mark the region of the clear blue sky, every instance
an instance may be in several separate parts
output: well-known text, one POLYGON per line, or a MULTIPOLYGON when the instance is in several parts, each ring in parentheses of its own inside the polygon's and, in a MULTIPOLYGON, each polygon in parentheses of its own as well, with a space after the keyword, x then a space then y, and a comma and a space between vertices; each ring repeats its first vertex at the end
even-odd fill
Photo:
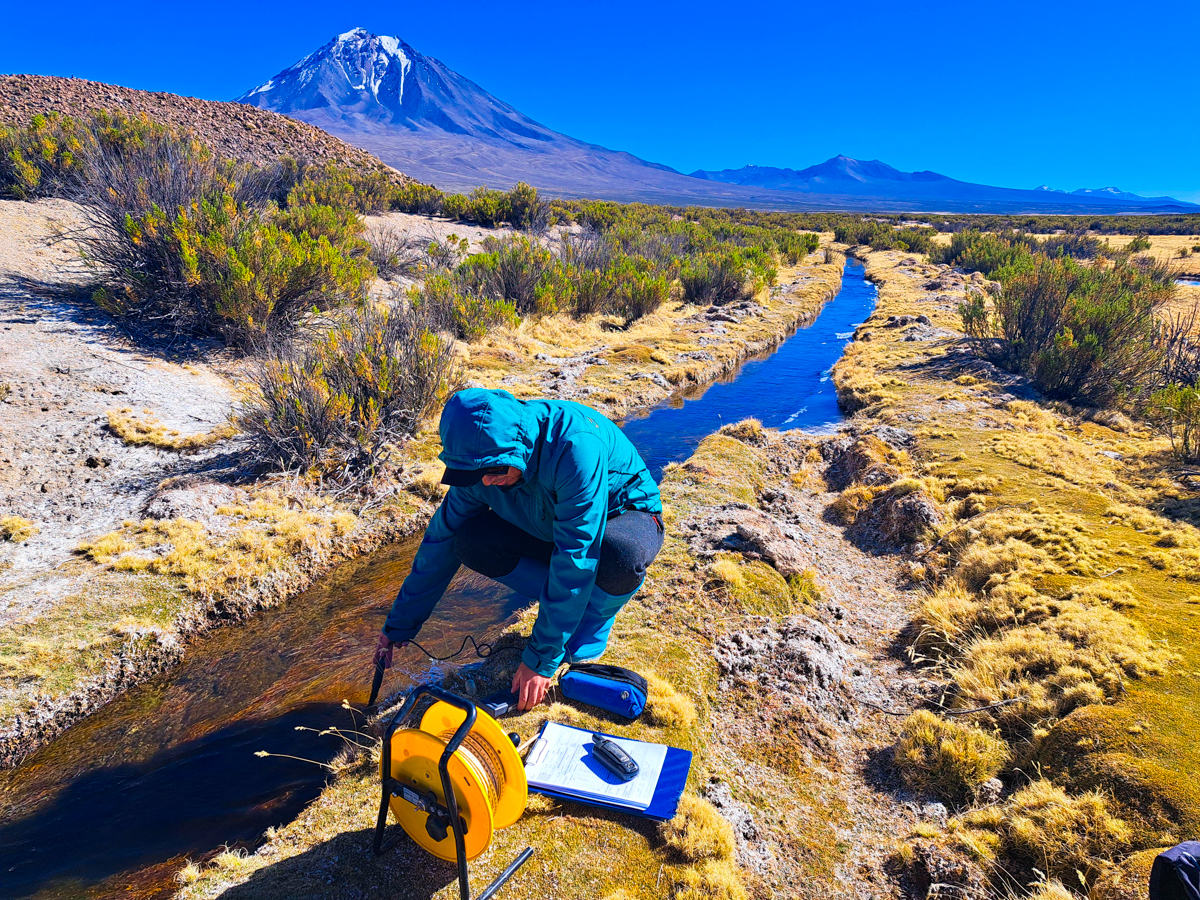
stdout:
POLYGON ((137 3, 60 0, 55 3, 12 3, 0 24, 0 71, 73 76, 212 99, 229 99, 266 80, 336 34, 356 26, 401 37, 553 129, 680 169, 739 167, 747 163, 801 168, 840 153, 863 159, 877 158, 905 170, 929 169, 964 180, 1014 187, 1117 187, 1200 200, 1200 1, 1170 0, 1152 4, 1092 2, 826 2, 746 0, 737 3, 555 2, 344 3, 272 2, 137 3))

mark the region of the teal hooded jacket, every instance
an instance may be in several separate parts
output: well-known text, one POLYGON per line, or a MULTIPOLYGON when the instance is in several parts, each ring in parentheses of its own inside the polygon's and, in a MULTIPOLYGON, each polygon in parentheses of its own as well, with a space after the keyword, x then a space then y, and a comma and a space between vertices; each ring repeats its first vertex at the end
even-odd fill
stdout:
POLYGON ((539 599, 539 612, 522 659, 530 669, 550 677, 563 659, 565 646, 580 623, 592 592, 606 519, 629 510, 661 513, 660 492, 633 444, 611 421, 587 406, 569 401, 540 400, 522 401, 503 390, 468 389, 455 394, 444 407, 439 428, 443 450, 438 457, 451 469, 472 469, 510 464, 524 473, 514 487, 485 486, 450 487, 426 529, 422 543, 385 624, 384 633, 397 644, 415 637, 461 565, 453 547, 455 533, 465 522, 490 508, 504 520, 554 545, 547 582, 539 599))

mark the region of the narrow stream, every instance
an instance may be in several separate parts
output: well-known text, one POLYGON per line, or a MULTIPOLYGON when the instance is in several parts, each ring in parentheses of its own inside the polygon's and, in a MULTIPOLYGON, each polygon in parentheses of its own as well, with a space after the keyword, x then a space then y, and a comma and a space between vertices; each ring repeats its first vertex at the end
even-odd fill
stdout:
MULTIPOLYGON (((317 586, 241 626, 218 629, 197 643, 179 667, 128 692, 36 753, 18 769, 0 773, 0 898, 168 897, 175 888, 172 878, 186 858, 200 858, 225 845, 255 847, 266 828, 287 822, 318 795, 326 779, 321 768, 305 761, 253 755, 260 751, 326 761, 340 748, 338 739, 314 733, 329 726, 354 727, 353 713, 341 707, 344 698, 361 707, 369 678, 369 650, 419 543, 414 539, 337 568, 317 586)), ((773 352, 747 362, 719 382, 683 395, 623 424, 657 478, 666 462, 685 459, 704 436, 726 423, 754 415, 769 426, 828 429, 840 420, 828 373, 854 329, 874 309, 875 291, 857 261, 847 260, 842 289, 810 326, 797 332, 773 352)), ((454 650, 465 634, 494 635, 526 601, 491 581, 463 570, 422 632, 420 641, 434 653, 454 650)), ((412 647, 398 655, 385 687, 392 691, 433 674, 431 663, 412 647)), ((363 809, 364 828, 374 811, 363 809)))
POLYGON ((748 360, 719 380, 688 390, 627 419, 621 426, 657 479, 667 464, 687 459, 702 439, 726 424, 754 416, 769 428, 801 428, 816 432, 831 431, 842 419, 830 373, 856 326, 870 317, 876 302, 876 286, 863 277, 863 263, 851 258, 846 261, 841 290, 812 323, 800 329, 775 348, 748 360))

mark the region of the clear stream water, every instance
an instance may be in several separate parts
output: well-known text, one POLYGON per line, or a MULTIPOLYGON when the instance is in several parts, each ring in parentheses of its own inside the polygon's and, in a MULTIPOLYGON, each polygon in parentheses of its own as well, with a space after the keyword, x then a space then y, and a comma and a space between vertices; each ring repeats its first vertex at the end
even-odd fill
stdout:
POLYGON ((851 258, 846 263, 841 290, 812 323, 800 329, 775 348, 748 360, 719 380, 685 391, 620 423, 657 480, 666 464, 687 459, 702 439, 726 424, 754 416, 769 428, 802 428, 814 432, 830 431, 842 420, 830 374, 853 330, 869 317, 876 303, 876 286, 863 277, 863 264, 851 258))
MULTIPOLYGON (((173 876, 187 858, 202 858, 225 845, 253 847, 267 828, 287 822, 317 796, 325 782, 324 770, 308 762, 253 755, 259 750, 324 761, 339 750, 339 739, 314 733, 328 726, 354 727, 353 713, 341 707, 344 698, 361 707, 369 686, 371 646, 419 542, 414 538, 337 568, 312 589, 240 626, 216 630, 193 646, 181 666, 126 693, 37 752, 18 769, 0 773, 0 898, 168 897, 174 890, 173 876)), ((799 330, 772 352, 746 362, 720 381, 665 402, 622 424, 657 477, 666 463, 687 458, 703 437, 725 424, 753 415, 769 426, 828 430, 840 420, 829 372, 856 326, 870 316, 876 296, 859 263, 848 260, 841 290, 810 326, 799 330)), ((450 653, 466 634, 494 635, 526 601, 464 569, 421 634, 421 642, 435 653, 450 653)), ((436 673, 429 661, 412 648, 398 653, 384 688, 393 691, 436 673)), ((371 827, 375 810, 363 808, 363 827, 371 827)))

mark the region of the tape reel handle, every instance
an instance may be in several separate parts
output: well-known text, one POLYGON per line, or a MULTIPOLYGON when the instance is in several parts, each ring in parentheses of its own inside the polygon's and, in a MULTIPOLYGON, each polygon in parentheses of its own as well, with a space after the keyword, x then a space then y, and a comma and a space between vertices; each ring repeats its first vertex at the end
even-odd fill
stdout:
POLYGON ((465 714, 464 721, 455 731, 439 759, 438 767, 455 840, 457 866, 461 900, 470 900, 470 894, 464 838, 455 794, 448 770, 449 762, 477 720, 477 708, 471 701, 432 685, 422 685, 410 692, 403 705, 392 718, 384 732, 382 752, 383 789, 379 815, 373 842, 373 851, 378 856, 387 849, 382 843, 390 797, 398 786, 391 778, 391 740, 394 733, 411 712, 420 696, 427 695, 463 710, 465 714))

